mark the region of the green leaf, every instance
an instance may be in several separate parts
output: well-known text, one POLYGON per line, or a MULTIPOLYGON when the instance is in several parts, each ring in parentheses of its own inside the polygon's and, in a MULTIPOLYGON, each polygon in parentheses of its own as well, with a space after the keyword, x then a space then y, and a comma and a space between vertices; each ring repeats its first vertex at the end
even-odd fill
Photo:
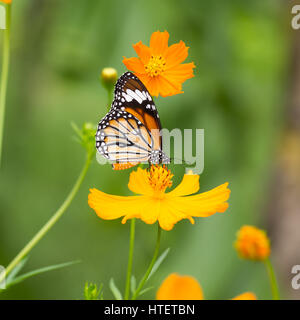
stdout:
POLYGON ((71 124, 71 126, 74 131, 77 135, 78 136, 79 136, 81 140, 83 137, 82 133, 78 126, 77 126, 75 122, 72 121, 71 124))
POLYGON ((24 274, 14 279, 9 283, 7 284, 7 288, 23 281, 29 278, 39 274, 54 270, 59 269, 70 266, 71 265, 79 263, 81 261, 70 261, 72 262, 68 262, 60 264, 49 266, 37 269, 24 274))
POLYGON ((152 275, 156 272, 163 261, 164 261, 168 254, 170 250, 170 248, 167 248, 160 256, 156 261, 149 275, 147 280, 149 280, 152 275))
POLYGON ((13 280, 16 276, 21 270, 24 266, 28 260, 28 256, 26 257, 24 257, 15 267, 7 277, 6 282, 6 286, 10 284, 9 283, 13 281, 13 280))
POLYGON ((140 296, 149 291, 153 289, 154 289, 153 285, 152 287, 149 287, 142 290, 140 291, 141 292, 137 295, 140 296))
POLYGON ((114 280, 115 279, 111 278, 109 284, 110 289, 112 292, 116 300, 123 300, 122 295, 120 291, 115 284, 114 280))
POLYGON ((73 122, 71 122, 71 125, 73 129, 76 134, 76 137, 79 143, 87 150, 89 155, 92 156, 96 152, 95 143, 96 125, 92 124, 93 123, 85 122, 83 125, 81 129, 73 122))
POLYGON ((99 287, 99 289, 97 289, 97 285, 95 284, 86 282, 85 285, 84 290, 84 294, 85 300, 103 300, 103 294, 102 290, 103 288, 103 284, 101 283, 99 287))
POLYGON ((134 294, 136 290, 136 279, 134 275, 132 275, 131 278, 131 290, 132 294, 134 294))

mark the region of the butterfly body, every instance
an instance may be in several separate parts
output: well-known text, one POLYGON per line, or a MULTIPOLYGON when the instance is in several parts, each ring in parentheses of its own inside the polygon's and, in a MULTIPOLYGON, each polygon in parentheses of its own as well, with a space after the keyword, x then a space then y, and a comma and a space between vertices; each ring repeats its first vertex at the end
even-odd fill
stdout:
POLYGON ((152 164, 169 163, 169 159, 162 150, 161 124, 157 110, 151 96, 146 88, 140 80, 130 72, 127 72, 120 77, 115 86, 114 97, 110 110, 104 118, 99 123, 96 135, 96 147, 99 153, 109 160, 114 162, 113 167, 116 171, 126 169, 138 164, 147 162, 152 164))

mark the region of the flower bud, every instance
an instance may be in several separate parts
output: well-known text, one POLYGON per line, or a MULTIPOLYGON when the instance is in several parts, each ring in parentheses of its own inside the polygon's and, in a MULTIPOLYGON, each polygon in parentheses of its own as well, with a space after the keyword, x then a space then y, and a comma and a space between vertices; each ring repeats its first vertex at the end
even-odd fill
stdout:
POLYGON ((103 86, 108 90, 111 91, 113 88, 117 80, 118 75, 116 69, 109 67, 107 67, 102 70, 100 78, 103 86))
POLYGON ((72 127, 75 132, 77 136, 77 141, 87 150, 88 154, 92 157, 96 150, 95 147, 95 143, 96 125, 93 124, 88 122, 85 122, 82 127, 81 130, 75 123, 71 123, 72 127))
POLYGON ((236 250, 241 258, 246 259, 260 261, 266 260, 270 254, 270 242, 265 232, 265 231, 259 229, 253 226, 244 225, 237 233, 237 239, 234 244, 236 250))
POLYGON ((100 294, 101 296, 102 288, 102 284, 98 289, 96 284, 86 282, 85 285, 84 290, 84 294, 85 300, 97 300, 101 299, 100 294))

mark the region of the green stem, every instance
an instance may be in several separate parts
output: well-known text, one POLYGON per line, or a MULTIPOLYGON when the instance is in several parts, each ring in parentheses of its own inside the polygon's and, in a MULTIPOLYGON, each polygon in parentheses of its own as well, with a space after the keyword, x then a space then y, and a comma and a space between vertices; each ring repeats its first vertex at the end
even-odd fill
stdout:
POLYGON ((268 259, 265 260, 265 265, 267 270, 270 282, 273 299, 274 300, 280 300, 280 297, 278 285, 274 270, 274 269, 270 260, 268 259))
POLYGON ((7 86, 9 69, 10 51, 10 41, 11 19, 11 6, 9 3, 6 7, 6 28, 4 32, 3 52, 2 59, 2 70, 0 84, 0 166, 1 164, 2 152, 3 134, 4 128, 5 108, 6 100, 7 86))
POLYGON ((158 228, 156 244, 153 257, 147 270, 144 276, 140 282, 139 285, 132 298, 132 300, 136 300, 136 299, 138 296, 144 285, 148 279, 149 276, 156 261, 159 251, 161 235, 161 229, 158 223, 158 228))
POLYGON ((107 101, 108 99, 107 106, 107 112, 109 112, 111 106, 112 94, 113 90, 111 89, 107 89, 108 96, 106 97, 108 97, 107 101))
POLYGON ((54 225, 60 218, 69 206, 74 198, 80 187, 84 179, 90 164, 91 160, 91 156, 87 154, 87 158, 83 168, 77 180, 69 194, 61 206, 53 215, 48 221, 17 255, 6 268, 6 277, 19 263, 37 244, 54 225))
POLYGON ((126 285, 125 290, 124 299, 127 300, 129 299, 130 289, 131 275, 132 271, 133 255, 134 248, 135 230, 135 218, 133 218, 132 220, 131 218, 130 235, 130 241, 129 250, 128 265, 127 270, 126 285))

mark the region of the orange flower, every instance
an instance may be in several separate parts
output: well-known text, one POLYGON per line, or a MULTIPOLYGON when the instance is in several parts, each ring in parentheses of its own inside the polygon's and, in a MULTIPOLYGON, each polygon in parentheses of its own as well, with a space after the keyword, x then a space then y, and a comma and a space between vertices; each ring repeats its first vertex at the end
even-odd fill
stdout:
POLYGON ((233 298, 232 300, 257 300, 257 298, 255 294, 251 292, 246 292, 244 293, 239 295, 233 298))
MULTIPOLYGON (((157 292, 156 297, 157 300, 204 300, 202 288, 196 279, 190 276, 181 276, 176 273, 172 273, 164 280, 157 292)), ((250 292, 247 292, 233 298, 233 300, 256 300, 256 295, 250 292)))
POLYGON ((157 292, 156 297, 157 300, 203 300, 203 294, 202 289, 200 285, 196 279, 190 276, 181 276, 176 273, 172 273, 164 280, 157 292))
POLYGON ((265 232, 253 226, 245 225, 238 231, 237 235, 237 239, 234 244, 235 247, 240 257, 245 259, 256 260, 264 260, 268 258, 270 254, 270 242, 265 232))
POLYGON ((157 31, 152 34, 150 41, 150 47, 144 45, 141 41, 134 45, 133 46, 139 58, 134 57, 130 58, 125 58, 124 56, 123 62, 127 68, 136 74, 154 97, 160 95, 164 97, 182 93, 182 83, 188 79, 194 77, 193 70, 195 67, 194 63, 181 64, 188 57, 188 49, 183 41, 181 41, 168 47, 169 32, 165 31, 163 32, 157 31))
POLYGON ((11 4, 12 0, 0 0, 2 2, 3 2, 7 4, 11 4))
POLYGON ((152 165, 149 170, 139 168, 135 171, 131 172, 128 186, 130 190, 141 196, 127 196, 129 197, 110 195, 96 189, 90 189, 90 193, 88 199, 89 206, 93 209, 100 218, 108 220, 116 219, 124 216, 122 223, 132 218, 138 218, 148 224, 152 224, 158 221, 162 229, 167 230, 171 230, 175 223, 183 219, 189 219, 192 224, 194 223, 193 217, 207 217, 219 212, 224 212, 228 207, 227 201, 231 191, 227 188, 228 182, 207 192, 190 196, 186 196, 195 193, 199 190, 199 175, 185 174, 181 183, 175 189, 168 193, 164 193, 166 189, 171 187, 172 183, 171 179, 173 176, 170 171, 163 167, 152 165))

